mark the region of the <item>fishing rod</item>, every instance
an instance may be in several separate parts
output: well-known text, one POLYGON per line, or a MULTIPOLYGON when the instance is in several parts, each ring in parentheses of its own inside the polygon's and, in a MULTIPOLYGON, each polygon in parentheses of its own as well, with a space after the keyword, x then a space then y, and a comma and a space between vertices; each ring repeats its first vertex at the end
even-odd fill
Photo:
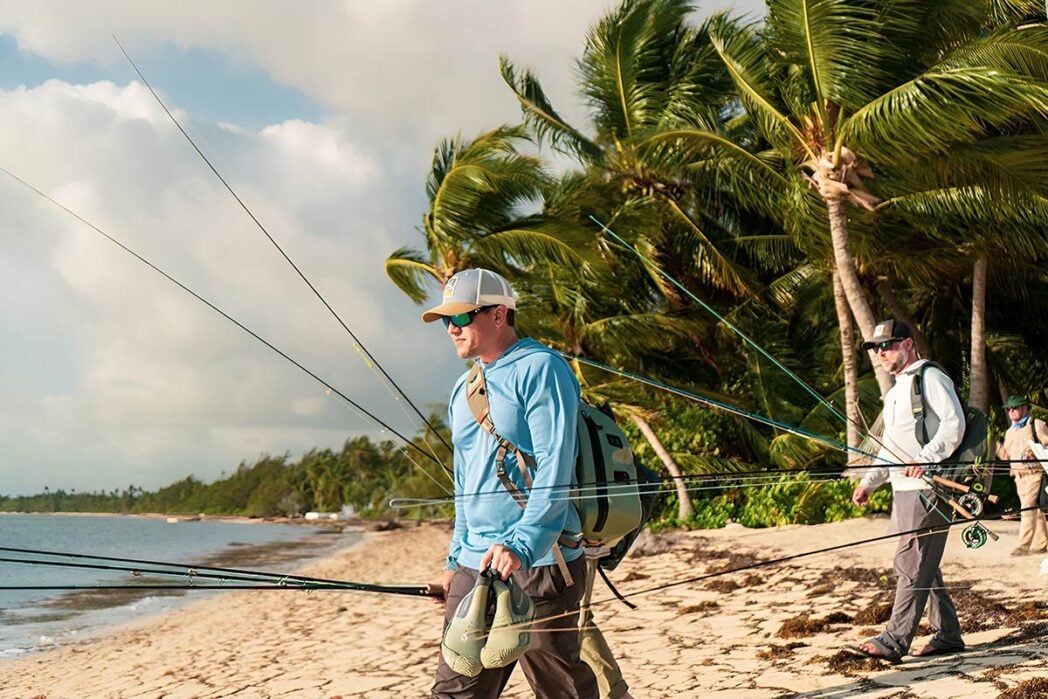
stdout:
POLYGON ((295 589, 336 589, 422 596, 432 596, 429 586, 403 586, 363 583, 307 576, 204 565, 192 565, 162 561, 11 547, 0 547, 0 551, 35 556, 46 556, 65 560, 47 560, 23 558, 0 557, 0 562, 7 563, 104 571, 127 572, 138 578, 144 575, 162 575, 194 579, 263 583, 295 589), (99 561, 94 563, 81 561, 99 561))
POLYGON ((253 330, 146 258, 87 219, 1 165, 0 171, 90 228, 123 251, 140 261, 252 337, 308 375, 378 425, 400 439, 404 443, 443 468, 449 470, 434 455, 420 447, 340 390, 253 330))
MULTIPOLYGON (((428 451, 424 450, 318 375, 189 287, 87 219, 56 200, 38 188, 0 165, 0 170, 16 181, 34 192, 90 228, 113 244, 134 257, 222 316, 310 376, 361 413, 399 438, 406 444, 447 470, 446 466, 438 460, 428 451)), ((626 376, 636 380, 751 419, 759 421, 802 436, 829 444, 839 449, 848 450, 846 445, 810 432, 702 396, 647 378, 579 357, 564 355, 568 358, 626 376)), ((867 452, 850 448, 865 456, 874 457, 867 452)))
MULTIPOLYGON (((636 597, 671 588, 703 581, 717 577, 780 564, 803 558, 825 554, 861 546, 874 544, 906 536, 918 536, 946 531, 957 525, 997 521, 1006 516, 1037 509, 1037 506, 1016 509, 1010 508, 996 514, 952 521, 942 523, 831 546, 757 562, 722 571, 718 571, 622 594, 626 598, 636 597)), ((615 601, 615 598, 608 598, 592 604, 600 604, 615 601)))
MULTIPOLYGON (((1009 509, 992 516, 975 517, 970 519, 953 521, 888 534, 760 561, 657 585, 625 593, 616 591, 615 595, 591 602, 590 607, 608 604, 617 601, 629 604, 627 600, 680 586, 689 585, 728 575, 779 565, 803 558, 812 557, 854 548, 871 545, 907 536, 921 537, 949 531, 953 527, 959 524, 982 526, 982 521, 997 521, 1006 516, 1040 508, 1036 506, 1017 509, 1009 509)), ((577 612, 572 611, 534 619, 530 621, 499 628, 528 630, 531 626, 569 616, 577 612)), ((568 631, 577 632, 576 628, 559 630, 549 630, 549 632, 568 631)))
POLYGON ((817 441, 845 452, 852 452, 864 457, 878 459, 877 455, 858 448, 850 446, 824 436, 736 407, 660 381, 623 370, 592 360, 563 352, 561 353, 566 359, 579 362, 689 399, 805 438, 817 441))
MULTIPOLYGON (((690 492, 699 492, 777 486, 816 484, 837 482, 850 477, 844 472, 858 468, 842 470, 836 469, 821 470, 789 469, 772 469, 765 472, 714 472, 710 473, 657 476, 650 481, 617 483, 583 483, 568 486, 560 485, 534 486, 529 492, 544 490, 554 493, 549 502, 572 501, 599 496, 610 498, 676 492, 662 487, 669 483, 681 482, 686 484, 685 489, 690 492)), ((437 498, 423 498, 401 497, 392 498, 388 504, 392 509, 404 509, 450 505, 466 499, 491 497, 500 498, 506 495, 505 489, 493 488, 437 498)), ((942 462, 915 462, 904 464, 891 464, 890 468, 908 468, 912 466, 936 466, 942 462)), ((990 467, 983 471, 989 474, 1007 473, 1008 469, 1002 466, 998 468, 990 467)), ((951 462, 951 465, 975 464, 980 462, 951 462)))
MULTIPOLYGON (((1 551, 83 560, 113 561, 138 565, 130 566, 53 561, 0 557, 0 562, 68 568, 128 572, 139 578, 146 574, 185 577, 191 581, 181 585, 152 584, 124 585, 105 584, 73 585, 0 586, 0 590, 141 590, 160 589, 237 590, 245 589, 264 590, 337 590, 360 591, 411 596, 439 597, 440 593, 430 585, 400 586, 363 583, 295 575, 201 565, 196 566, 160 561, 11 547, 0 547, 1 551), (194 583, 194 579, 219 580, 218 584, 194 583), (143 566, 159 566, 176 567, 181 570, 163 570, 143 566)), ((618 600, 626 600, 679 586, 692 584, 723 576, 781 564, 795 560, 878 543, 905 536, 921 536, 947 531, 959 524, 982 526, 983 521, 997 521, 1005 516, 1039 508, 1033 506, 1017 510, 1009 509, 995 515, 976 517, 912 529, 761 561, 658 585, 591 602, 592 607, 618 600)), ((553 617, 533 620, 531 624, 558 618, 553 617)))
POLYGON ((386 382, 396 390, 397 395, 390 394, 399 403, 402 398, 449 452, 453 449, 404 391, 392 378, 320 292, 256 216, 204 153, 169 109, 115 35, 111 36, 131 66, 165 113, 212 172, 232 196, 255 225, 264 235, 310 290, 353 340, 354 346, 363 356, 367 365, 376 367, 386 382))
MULTIPOLYGON (((155 271, 285 359, 290 362, 361 413, 397 437, 404 443, 448 471, 446 466, 429 452, 423 449, 315 373, 207 299, 87 219, 56 200, 38 188, 0 165, 1 170, 10 177, 78 220, 118 247, 155 271)), ((871 458, 877 458, 873 454, 848 446, 817 434, 776 421, 745 410, 674 387, 661 382, 617 369, 585 358, 564 354, 566 358, 576 360, 692 399, 801 436, 823 442, 842 450, 850 450, 871 458)))
POLYGON ((840 413, 835 406, 817 392, 807 383, 766 350, 709 305, 688 289, 683 284, 663 270, 652 260, 617 234, 609 227, 594 216, 589 214, 589 219, 599 226, 602 231, 610 235, 620 244, 633 253, 654 271, 678 288, 691 299, 716 318, 790 377, 815 398, 821 404, 828 408, 832 414, 848 424, 848 418, 840 413))
MULTIPOLYGON (((609 500, 618 497, 635 498, 641 496, 680 492, 663 489, 661 483, 645 484, 638 486, 599 486, 588 489, 571 489, 568 494, 558 494, 545 502, 576 502, 580 500, 604 497, 609 500)), ((687 485, 683 488, 688 492, 709 492, 778 486, 819 484, 837 482, 840 478, 806 478, 804 479, 720 484, 710 485, 687 485)), ((444 498, 394 498, 389 501, 389 507, 397 510, 442 506, 456 503, 465 496, 451 496, 444 498)), ((500 493, 492 492, 485 495, 492 498, 501 497, 500 493)), ((686 477, 681 479, 687 481, 686 477)))
MULTIPOLYGON (((588 215, 591 220, 628 250, 632 252, 654 271, 678 288, 690 298, 711 314, 769 360, 810 394, 846 425, 851 425, 864 437, 873 441, 883 449, 887 449, 886 445, 878 438, 870 433, 857 423, 838 411, 835 406, 817 392, 806 382, 709 305, 688 289, 679 281, 667 273, 650 258, 626 241, 593 215, 588 215)), ((900 460, 897 454, 892 453, 896 461, 900 460)))
MULTIPOLYGON (((187 583, 182 585, 168 584, 144 584, 138 585, 126 584, 42 585, 22 585, 0 586, 0 591, 137 591, 163 590, 277 590, 294 591, 339 590, 328 586, 318 586, 310 584, 304 584, 292 587, 278 584, 199 584, 187 583)), ((386 587, 385 589, 368 590, 388 594, 434 597, 438 596, 427 588, 413 588, 409 587, 399 588, 386 587)), ((356 588, 344 588, 348 590, 356 588)))

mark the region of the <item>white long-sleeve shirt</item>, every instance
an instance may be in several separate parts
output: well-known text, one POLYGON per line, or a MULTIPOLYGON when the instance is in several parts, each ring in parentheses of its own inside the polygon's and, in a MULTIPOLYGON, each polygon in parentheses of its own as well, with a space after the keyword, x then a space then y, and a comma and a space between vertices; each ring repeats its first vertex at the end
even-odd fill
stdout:
POLYGON ((930 430, 933 426, 928 414, 932 412, 939 417, 938 429, 930 435, 928 443, 922 447, 915 435, 916 423, 911 406, 912 383, 927 360, 918 360, 897 375, 895 384, 884 396, 882 445, 873 466, 869 469, 859 484, 870 492, 890 479, 894 491, 930 490, 930 486, 924 479, 904 476, 902 464, 912 463, 925 464, 941 462, 954 452, 961 442, 965 428, 964 410, 958 398, 952 381, 946 374, 934 367, 927 368, 923 380, 926 427, 930 430))

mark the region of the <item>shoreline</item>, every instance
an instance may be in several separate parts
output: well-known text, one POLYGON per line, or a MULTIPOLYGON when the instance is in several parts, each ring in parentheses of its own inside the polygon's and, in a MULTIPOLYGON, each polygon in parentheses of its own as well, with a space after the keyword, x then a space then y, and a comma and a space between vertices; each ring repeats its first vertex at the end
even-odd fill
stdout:
MULTIPOLYGON (((19 601, 7 611, 0 610, 0 621, 9 630, 2 635, 7 642, 0 650, 0 661, 27 657, 69 646, 82 646, 127 624, 146 621, 165 614, 174 614, 222 591, 182 589, 162 586, 187 583, 185 577, 157 575, 147 572, 126 574, 114 584, 141 584, 141 588, 115 589, 91 589, 89 582, 82 589, 50 592, 41 597, 19 601)), ((280 534, 280 538, 242 541, 232 538, 222 547, 170 563, 171 557, 155 561, 159 568, 173 571, 212 568, 280 576, 327 557, 338 551, 355 546, 367 536, 362 527, 328 521, 306 529, 290 530, 295 534, 280 534)), ((211 524, 264 524, 283 525, 287 522, 259 522, 248 518, 222 517, 202 520, 211 524)), ((114 560, 113 565, 134 565, 130 560, 125 564, 114 560)), ((131 516, 155 520, 166 517, 131 516)), ((126 516, 95 513, 98 517, 126 516)))
MULTIPOLYGON (((1048 676, 1048 578, 1038 575, 1039 557, 1008 557, 1018 523, 998 523, 1001 542, 975 550, 964 548, 957 535, 951 535, 942 571, 965 626, 967 653, 924 659, 909 657, 899 666, 841 656, 844 647, 862 640, 884 623, 876 616, 893 592, 890 579, 893 540, 668 588, 667 584, 756 561, 863 539, 888 526, 883 519, 860 519, 834 524, 751 530, 735 525, 723 529, 644 536, 611 577, 622 593, 634 595, 635 611, 622 607, 598 581, 594 594, 596 618, 618 659, 634 696, 813 697, 997 697, 1010 690, 1036 691, 1035 683, 1048 676)), ((0 697, 44 696, 50 699, 85 696, 247 697, 426 696, 439 647, 442 609, 432 601, 360 592, 230 592, 107 634, 84 645, 0 662, 5 681, 0 697)), ((430 523, 364 534, 359 542, 303 567, 302 574, 366 582, 414 584, 431 579, 442 565, 451 528, 430 523)), ((532 693, 518 670, 502 696, 527 698, 532 693)), ((928 639, 923 628, 915 645, 928 639)))

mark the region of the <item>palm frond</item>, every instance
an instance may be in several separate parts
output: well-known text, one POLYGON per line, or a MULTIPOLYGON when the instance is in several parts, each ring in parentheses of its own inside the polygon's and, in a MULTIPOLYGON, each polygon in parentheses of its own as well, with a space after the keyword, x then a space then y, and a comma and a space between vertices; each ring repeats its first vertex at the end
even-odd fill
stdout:
POLYGON ((1015 28, 1006 27, 965 43, 944 57, 939 67, 946 68, 984 67, 996 69, 1044 81, 1048 79, 1048 26, 1042 23, 1015 28))
POLYGON ((792 122, 775 97, 775 90, 765 46, 756 33, 747 28, 717 27, 714 31, 711 41, 728 70, 739 94, 740 100, 756 123, 763 136, 776 147, 789 153, 796 147, 805 147, 806 141, 804 135, 792 122))
POLYGON ((752 294, 752 280, 744 269, 724 256, 720 249, 690 216, 682 210, 676 202, 670 200, 665 203, 677 223, 684 226, 697 242, 696 253, 692 263, 695 274, 706 283, 737 293, 752 294))
POLYGON ((784 433, 776 436, 770 442, 769 455, 773 462, 782 467, 797 470, 807 469, 825 457, 827 453, 833 453, 827 446, 802 436, 790 433, 784 433))
POLYGON ((658 124, 665 110, 668 71, 682 34, 686 32, 684 20, 691 9, 687 0, 640 0, 636 2, 627 2, 597 22, 587 34, 586 47, 579 63, 579 72, 583 91, 593 109, 597 130, 619 142, 658 124))
POLYGON ((547 179, 538 157, 520 155, 515 146, 525 135, 521 127, 500 127, 465 143, 458 140, 445 141, 438 145, 427 184, 430 207, 427 217, 427 233, 437 239, 430 244, 453 245, 470 238, 477 232, 489 231, 504 227, 516 218, 520 205, 537 200, 547 179))
POLYGON ((685 473, 699 475, 724 475, 736 473, 745 473, 753 471, 753 464, 736 459, 725 458, 704 454, 680 453, 675 452, 672 455, 685 473))
POLYGON ((529 267, 537 265, 562 265, 576 272, 580 272, 586 268, 586 260, 575 248, 546 230, 540 229, 511 228, 494 232, 475 238, 470 245, 470 249, 473 253, 488 259, 497 259, 501 257, 515 264, 529 267))
POLYGON ((820 269, 809 263, 794 267, 784 274, 771 281, 765 288, 764 295, 770 298, 781 307, 789 307, 795 305, 798 297, 798 292, 822 274, 820 269))
MULTIPOLYGON (((1048 199, 1024 192, 1009 192, 978 187, 951 187, 913 193, 893 198, 883 203, 881 207, 890 208, 912 218, 938 222, 949 230, 973 229, 978 235, 985 235, 987 230, 1011 231, 1016 230, 1045 231, 1048 219, 1048 199)), ((1025 256, 1042 254, 1036 243, 1016 251, 1025 256)))
POLYGON ((695 338, 707 334, 707 326, 694 320, 671 316, 660 313, 638 313, 605 318, 589 322, 582 331, 581 338, 587 348, 604 356, 618 352, 641 354, 670 351, 682 341, 689 342, 695 338))
POLYGON ((901 162, 926 159, 931 153, 945 153, 955 144, 968 142, 986 133, 987 125, 1003 126, 1024 115, 1042 119, 1048 115, 1048 85, 1017 75, 987 68, 958 68, 929 71, 877 98, 855 112, 844 124, 841 137, 852 149, 873 160, 901 162))
POLYGON ((782 165, 776 152, 751 152, 725 134, 699 129, 674 129, 660 132, 638 143, 638 150, 643 157, 653 148, 669 149, 676 161, 687 164, 691 177, 710 183, 715 191, 729 192, 735 202, 770 215, 777 213, 775 203, 789 180, 780 172, 782 165))
POLYGON ((663 112, 656 130, 670 129, 679 124, 714 125, 734 98, 731 80, 710 41, 711 27, 734 23, 726 14, 722 13, 705 20, 699 27, 681 33, 671 60, 664 95, 663 112))
POLYGON ((390 280, 413 301, 417 304, 422 304, 428 296, 428 288, 439 285, 441 280, 437 271, 428 261, 421 252, 407 248, 400 248, 392 253, 385 261, 385 271, 390 280))
POLYGON ((984 187, 991 190, 1012 191, 1048 192, 1048 134, 1032 134, 1006 135, 982 139, 974 143, 957 145, 939 157, 928 159, 919 168, 887 173, 871 183, 871 190, 877 193, 883 192, 883 198, 929 188, 956 187, 984 187))
POLYGON ((500 71, 503 79, 514 93, 521 107, 526 124, 534 131, 539 141, 547 141, 555 150, 574 156, 583 163, 600 164, 603 158, 603 153, 599 146, 594 143, 562 118, 552 105, 534 74, 529 68, 520 73, 505 55, 500 55, 500 71))
POLYGON ((877 61, 881 53, 890 49, 890 44, 881 33, 876 11, 870 6, 837 0, 771 0, 768 4, 768 22, 770 39, 784 62, 802 67, 811 88, 811 99, 821 114, 824 128, 829 128, 825 107, 830 101, 853 109, 878 96, 886 75, 877 61))

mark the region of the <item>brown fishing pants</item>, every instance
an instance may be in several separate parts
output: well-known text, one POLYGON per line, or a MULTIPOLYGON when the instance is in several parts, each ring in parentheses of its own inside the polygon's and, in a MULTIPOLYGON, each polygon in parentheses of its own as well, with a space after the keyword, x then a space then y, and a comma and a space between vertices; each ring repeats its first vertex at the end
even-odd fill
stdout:
MULTIPOLYGON (((596 699, 599 693, 593 671, 580 658, 578 623, 579 601, 586 584, 586 565, 584 556, 567 564, 575 585, 567 587, 556 565, 538 567, 514 574, 514 579, 531 598, 536 608, 531 647, 518 661, 535 696, 541 699, 596 699)), ((503 668, 487 669, 472 678, 454 673, 438 652, 438 666, 431 696, 435 699, 463 698, 484 699, 498 697, 507 683, 516 663, 503 668)), ((478 573, 475 569, 458 567, 452 580, 446 606, 444 628, 449 624, 461 599, 473 589, 478 573)))

